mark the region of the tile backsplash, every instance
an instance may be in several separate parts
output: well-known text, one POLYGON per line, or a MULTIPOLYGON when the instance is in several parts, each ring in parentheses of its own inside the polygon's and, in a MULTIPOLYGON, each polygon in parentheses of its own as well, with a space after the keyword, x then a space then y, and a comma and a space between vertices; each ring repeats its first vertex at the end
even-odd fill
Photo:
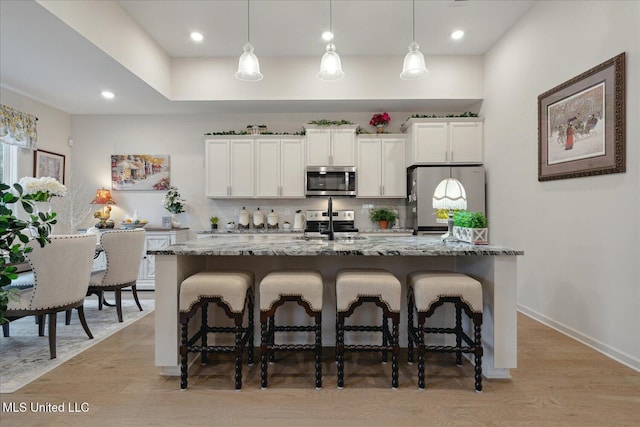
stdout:
MULTIPOLYGON (((300 209, 303 213, 307 210, 327 210, 327 198, 308 198, 306 199, 209 199, 206 213, 189 211, 183 214, 182 223, 186 223, 193 231, 206 230, 210 229, 208 218, 212 216, 219 216, 219 228, 224 228, 224 224, 230 221, 237 221, 239 212, 244 206, 251 214, 259 208, 266 215, 270 213, 272 209, 279 217, 280 228, 285 220, 293 224, 294 213, 300 209)), ((353 210, 355 214, 355 223, 356 227, 364 230, 378 228, 378 224, 373 224, 369 218, 369 208, 385 206, 397 208, 399 215, 399 225, 404 227, 405 219, 405 208, 403 199, 370 199, 348 198, 333 198, 333 208, 337 210, 353 210)))

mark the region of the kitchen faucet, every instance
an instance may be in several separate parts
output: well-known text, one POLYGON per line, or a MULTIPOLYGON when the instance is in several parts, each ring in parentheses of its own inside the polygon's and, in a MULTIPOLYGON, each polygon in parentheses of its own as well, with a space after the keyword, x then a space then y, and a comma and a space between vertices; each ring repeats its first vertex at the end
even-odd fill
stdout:
POLYGON ((327 234, 328 236, 328 240, 333 242, 334 238, 333 216, 332 199, 330 196, 328 199, 328 210, 329 222, 329 226, 328 230, 323 230, 322 229, 321 234, 327 234))

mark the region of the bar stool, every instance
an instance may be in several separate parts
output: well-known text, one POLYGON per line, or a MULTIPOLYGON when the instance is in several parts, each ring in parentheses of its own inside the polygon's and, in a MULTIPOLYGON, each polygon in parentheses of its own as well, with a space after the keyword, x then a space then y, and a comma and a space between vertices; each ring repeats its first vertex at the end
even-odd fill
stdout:
POLYGON ((322 275, 318 271, 302 270, 292 270, 290 271, 274 271, 265 276, 259 286, 261 319, 261 385, 263 389, 267 388, 267 359, 272 362, 275 360, 274 351, 315 351, 315 389, 320 389, 322 385, 322 345, 321 330, 323 283, 322 275), (315 320, 315 324, 310 326, 286 325, 275 325, 275 310, 287 302, 294 302, 303 307, 306 313, 315 320), (315 332, 315 344, 296 345, 275 344, 275 332, 315 332))
POLYGON ((188 353, 200 353, 202 365, 208 363, 208 353, 233 353, 235 357, 235 389, 239 390, 242 386, 242 356, 245 346, 248 346, 248 363, 252 365, 254 357, 254 347, 253 343, 254 329, 254 291, 254 278, 253 273, 241 271, 217 271, 215 272, 200 272, 189 277, 182 282, 180 289, 180 299, 179 308, 180 312, 181 338, 180 354, 181 358, 181 389, 187 389, 188 353), (234 327, 208 326, 208 303, 216 303, 234 323, 234 327), (206 343, 208 333, 235 334, 235 340, 234 345, 222 345, 210 346, 206 343), (201 311, 201 325, 198 331, 189 339, 188 335, 188 322, 196 313, 199 307, 201 311), (248 326, 243 328, 244 311, 248 312, 248 326), (195 344, 198 340, 202 341, 200 345, 195 344))
POLYGON ((410 273, 407 278, 408 288, 408 361, 413 363, 413 350, 416 345, 418 349, 418 388, 425 389, 425 373, 424 356, 426 352, 456 353, 456 365, 462 365, 462 353, 473 353, 475 357, 475 391, 482 392, 482 360, 483 350, 481 342, 481 331, 483 306, 482 287, 480 282, 464 274, 440 271, 419 271, 410 273), (454 328, 434 328, 425 326, 426 319, 432 315, 437 308, 446 302, 450 302, 455 305, 456 313, 456 324, 454 328), (456 334, 456 346, 425 345, 424 333, 441 334, 456 334), (464 331, 462 327, 462 310, 474 323, 474 339, 470 338, 464 331), (413 316, 415 310, 417 314, 417 326, 414 325, 413 316))
POLYGON ((346 269, 338 271, 336 278, 336 339, 337 385, 340 390, 344 387, 344 353, 348 351, 355 352, 382 352, 382 361, 387 362, 387 351, 392 351, 392 388, 396 389, 398 385, 399 329, 400 313, 401 283, 395 276, 386 270, 376 269, 346 269), (345 319, 353 314, 355 309, 366 302, 373 303, 382 309, 383 314, 382 325, 345 325, 345 319), (369 332, 382 332, 382 345, 344 345, 344 331, 369 332), (389 318, 392 322, 392 329, 389 329, 389 318))

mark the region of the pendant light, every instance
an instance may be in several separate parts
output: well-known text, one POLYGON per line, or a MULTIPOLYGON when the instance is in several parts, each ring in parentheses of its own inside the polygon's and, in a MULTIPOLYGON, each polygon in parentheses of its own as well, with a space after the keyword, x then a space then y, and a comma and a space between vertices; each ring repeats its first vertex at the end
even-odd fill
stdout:
POLYGON ((238 70, 235 75, 238 79, 246 81, 258 81, 263 79, 263 75, 261 74, 258 59, 254 53, 254 48, 250 41, 250 17, 249 0, 247 0, 247 43, 243 46, 244 53, 239 57, 238 70))
MULTIPOLYGON (((326 47, 326 51, 321 60, 320 70, 318 76, 321 80, 328 81, 334 81, 342 79, 345 75, 342 69, 340 58, 336 51, 336 46, 331 42, 329 42, 326 47)), ((333 35, 332 26, 332 5, 331 0, 329 0, 330 6, 330 21, 329 32, 333 35)))
POLYGON ((409 51, 404 59, 403 68, 400 78, 406 80, 414 80, 426 77, 429 73, 425 65, 424 55, 420 52, 418 43, 415 40, 415 0, 413 0, 413 40, 409 47, 409 51))

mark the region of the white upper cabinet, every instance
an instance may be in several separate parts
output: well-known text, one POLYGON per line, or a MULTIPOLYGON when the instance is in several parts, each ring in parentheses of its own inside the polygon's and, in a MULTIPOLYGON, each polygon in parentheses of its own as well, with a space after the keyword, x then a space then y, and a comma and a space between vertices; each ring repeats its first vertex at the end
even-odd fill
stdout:
POLYGON ((483 118, 452 118, 450 119, 408 119, 406 126, 409 136, 407 152, 406 166, 425 164, 483 164, 483 118))
POLYGON ((404 198, 406 194, 406 179, 405 156, 406 137, 396 137, 390 136, 361 136, 357 138, 357 152, 358 156, 357 173, 357 197, 384 198, 404 198))
POLYGON ((241 197, 254 197, 254 156, 253 139, 206 139, 205 146, 206 196, 212 198, 241 197))
POLYGON ((355 166, 355 126, 345 127, 336 128, 318 127, 317 128, 311 127, 306 128, 307 154, 307 160, 306 164, 309 166, 355 166))
POLYGON ((273 198, 282 197, 292 198, 305 197, 304 190, 304 140, 300 138, 275 139, 271 138, 259 138, 255 140, 256 160, 256 196, 273 198))

